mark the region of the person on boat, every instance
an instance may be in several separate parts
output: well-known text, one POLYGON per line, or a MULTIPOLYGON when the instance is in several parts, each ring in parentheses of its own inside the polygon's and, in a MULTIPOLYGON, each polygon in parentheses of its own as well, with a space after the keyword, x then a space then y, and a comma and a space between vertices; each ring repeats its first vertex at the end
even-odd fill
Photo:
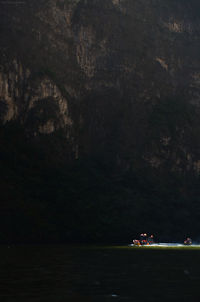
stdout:
POLYGON ((142 244, 144 235, 145 234, 141 233, 140 236, 139 240, 140 244, 142 244))
POLYGON ((133 244, 137 246, 140 246, 141 245, 139 240, 133 240, 133 244))
POLYGON ((141 245, 143 245, 147 244, 147 234, 145 233, 143 234, 141 234, 140 237, 140 241, 141 245))
POLYGON ((154 242, 154 235, 150 235, 147 240, 147 241, 149 244, 153 244, 154 242))
POLYGON ((192 239, 188 237, 184 242, 184 245, 191 245, 192 243, 192 239))

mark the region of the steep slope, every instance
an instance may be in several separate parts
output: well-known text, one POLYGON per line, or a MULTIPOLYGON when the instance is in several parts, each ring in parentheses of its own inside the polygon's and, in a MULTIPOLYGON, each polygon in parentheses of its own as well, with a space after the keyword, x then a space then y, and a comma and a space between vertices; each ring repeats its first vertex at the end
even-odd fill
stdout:
POLYGON ((27 1, 18 4, 2 2, 1 7, 2 20, 1 37, 1 119, 4 124, 8 121, 19 120, 26 128, 30 135, 49 134, 59 129, 64 130, 72 152, 76 158, 86 154, 111 158, 122 167, 131 166, 132 162, 140 160, 159 167, 165 162, 183 170, 189 168, 199 170, 199 153, 198 120, 193 113, 199 114, 199 19, 197 14, 196 2, 178 1, 110 1, 41 1, 34 3, 27 1), (191 126, 198 135, 191 141, 191 126), (190 115, 193 120, 190 128, 190 115), (174 114, 174 106, 178 112, 174 114))
MULTIPOLYGON (((7 181, 2 180, 1 184, 4 197, 3 211, 8 212, 16 206, 36 213, 43 212, 42 217, 53 224, 53 206, 47 211, 48 205, 58 198, 56 209, 64 207, 69 214, 67 228, 71 225, 75 212, 72 204, 76 201, 77 208, 85 213, 79 219, 83 222, 89 216, 101 217, 96 225, 106 224, 103 232, 109 228, 109 216, 104 212, 107 207, 119 217, 121 208, 126 208, 124 213, 118 221, 113 220, 111 224, 122 226, 129 212, 129 221, 127 228, 130 232, 133 215, 146 217, 151 213, 155 218, 155 223, 147 219, 147 225, 153 229, 166 209, 169 213, 176 207, 180 208, 174 218, 164 217, 162 233, 168 223, 171 230, 175 220, 193 216, 197 212, 199 203, 196 199, 200 166, 200 52, 200 17, 198 13, 200 6, 197 0, 139 0, 43 0, 33 1, 27 0, 22 2, 14 2, 4 1, 0 3, 0 121, 2 176, 9 175, 7 181), (48 193, 52 183, 56 183, 52 195, 48 193), (178 202, 184 198, 182 210, 178 202), (190 199, 194 208, 191 212, 190 199), (107 188, 102 196, 103 186, 107 188), (18 196, 14 193, 20 188, 18 196), (59 189, 59 180, 63 184, 59 189), (70 200, 64 202, 67 195, 70 200), (92 203, 97 198, 95 207, 92 203), (87 181, 83 181, 85 173, 87 181), (78 190, 78 196, 73 192, 78 190), (82 189, 76 187, 78 183, 82 189)), ((60 211, 56 221, 62 220, 61 230, 66 222, 60 211)), ((70 239, 76 228, 80 231, 79 227, 74 225, 68 235, 70 239)), ((135 229, 140 228, 140 218, 134 222, 135 229)), ((87 234, 93 231, 85 226, 87 234)), ((26 210, 21 216, 26 217, 26 210)), ((91 237, 96 233, 101 234, 99 229, 91 237)))

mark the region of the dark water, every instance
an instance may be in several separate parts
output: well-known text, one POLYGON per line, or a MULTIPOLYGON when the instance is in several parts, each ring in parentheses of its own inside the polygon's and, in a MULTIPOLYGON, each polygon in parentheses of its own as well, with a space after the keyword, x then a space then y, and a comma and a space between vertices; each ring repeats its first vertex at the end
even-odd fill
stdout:
POLYGON ((42 246, 19 246, 15 247, 0 247, 0 301, 18 302, 33 302, 44 301, 49 302, 120 301, 132 302, 143 301, 200 301, 200 250, 146 250, 130 248, 96 247, 42 246))

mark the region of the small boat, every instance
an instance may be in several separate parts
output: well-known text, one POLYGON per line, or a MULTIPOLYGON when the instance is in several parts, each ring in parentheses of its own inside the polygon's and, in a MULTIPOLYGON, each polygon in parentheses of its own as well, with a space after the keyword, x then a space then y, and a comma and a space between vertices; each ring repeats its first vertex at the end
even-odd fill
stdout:
POLYGON ((184 240, 184 245, 192 245, 192 239, 190 238, 186 238, 185 242, 184 240))
POLYGON ((136 246, 150 245, 154 244, 154 237, 153 235, 147 236, 146 232, 145 234, 140 234, 140 239, 138 240, 139 239, 134 239, 133 241, 133 245, 136 246))

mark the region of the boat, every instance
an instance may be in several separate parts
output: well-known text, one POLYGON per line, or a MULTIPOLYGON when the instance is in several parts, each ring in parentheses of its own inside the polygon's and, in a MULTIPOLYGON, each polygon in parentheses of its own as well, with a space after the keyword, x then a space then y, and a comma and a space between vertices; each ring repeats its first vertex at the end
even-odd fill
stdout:
POLYGON ((192 245, 192 239, 188 237, 188 238, 185 239, 187 240, 184 240, 184 245, 192 245))
POLYGON ((134 239, 133 241, 133 245, 135 246, 139 246, 150 245, 154 244, 154 236, 152 235, 148 236, 146 233, 142 234, 144 233, 140 234, 140 239, 134 239))
POLYGON ((154 241, 154 237, 153 235, 147 236, 147 234, 146 233, 142 234, 144 233, 140 234, 140 239, 134 239, 132 244, 130 245, 133 246, 146 246, 163 247, 178 247, 191 246, 200 247, 198 244, 194 245, 191 238, 186 238, 183 243, 155 243, 154 241))

